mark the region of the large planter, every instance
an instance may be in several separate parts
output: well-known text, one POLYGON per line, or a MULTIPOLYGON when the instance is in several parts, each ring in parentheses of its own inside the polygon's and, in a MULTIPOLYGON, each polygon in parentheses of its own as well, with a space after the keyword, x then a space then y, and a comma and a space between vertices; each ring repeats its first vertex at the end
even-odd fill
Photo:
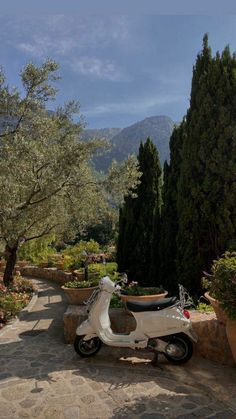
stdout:
POLYGON ((236 320, 227 319, 226 328, 226 332, 229 344, 235 362, 236 364, 236 320))
POLYGON ((221 323, 226 325, 227 319, 228 319, 227 315, 221 307, 220 304, 220 302, 216 299, 209 295, 210 294, 206 292, 204 295, 207 300, 209 301, 213 308, 215 312, 217 320, 221 323))
POLYGON ((139 296, 133 295, 127 295, 121 294, 121 298, 124 302, 131 301, 147 302, 156 301, 162 299, 166 297, 168 293, 166 290, 164 293, 157 294, 143 295, 139 296))
POLYGON ((64 291, 67 297, 69 303, 73 305, 81 305, 85 303, 89 298, 93 292, 97 287, 81 288, 68 288, 64 286, 62 286, 62 288, 64 291))

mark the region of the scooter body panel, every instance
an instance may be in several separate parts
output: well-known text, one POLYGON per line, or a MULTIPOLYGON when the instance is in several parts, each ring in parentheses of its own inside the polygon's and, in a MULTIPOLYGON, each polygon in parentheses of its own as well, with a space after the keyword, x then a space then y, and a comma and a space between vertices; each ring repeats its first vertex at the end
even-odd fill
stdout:
POLYGON ((158 337, 168 335, 175 333, 185 332, 187 330, 191 327, 191 323, 189 319, 185 318, 179 309, 175 306, 158 311, 132 312, 132 313, 136 320, 137 326, 136 330, 145 331, 145 334, 150 338, 158 337))

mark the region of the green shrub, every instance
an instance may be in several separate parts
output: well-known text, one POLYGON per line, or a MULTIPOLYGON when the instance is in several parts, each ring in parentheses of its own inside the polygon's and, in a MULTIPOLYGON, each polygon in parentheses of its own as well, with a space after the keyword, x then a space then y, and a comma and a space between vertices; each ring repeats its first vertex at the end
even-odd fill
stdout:
POLYGON ((48 261, 48 257, 56 252, 54 248, 53 249, 52 244, 55 240, 55 236, 56 235, 53 234, 46 236, 30 241, 27 242, 20 247, 18 255, 19 259, 28 261, 33 264, 38 265, 41 263, 46 262, 48 261))
POLYGON ((236 319, 236 252, 226 252, 222 257, 214 261, 211 270, 213 274, 205 276, 202 280, 203 286, 208 290, 210 295, 215 298, 220 302, 222 308, 227 314, 231 319, 236 319))
POLYGON ((117 270, 117 263, 113 262, 109 262, 105 264, 101 263, 95 263, 89 264, 88 270, 90 271, 88 272, 98 272, 102 278, 103 275, 104 276, 108 275, 109 276, 112 278, 116 272, 117 270))
POLYGON ((93 240, 91 240, 87 242, 85 241, 81 241, 75 245, 66 247, 61 253, 61 254, 64 259, 69 256, 70 258, 70 262, 67 267, 70 268, 74 268, 76 269, 83 266, 86 260, 86 255, 84 254, 85 252, 88 254, 95 253, 99 253, 100 251, 100 247, 98 243, 93 240))
POLYGON ((199 302, 196 308, 198 311, 203 312, 210 312, 214 311, 213 307, 210 304, 199 302))

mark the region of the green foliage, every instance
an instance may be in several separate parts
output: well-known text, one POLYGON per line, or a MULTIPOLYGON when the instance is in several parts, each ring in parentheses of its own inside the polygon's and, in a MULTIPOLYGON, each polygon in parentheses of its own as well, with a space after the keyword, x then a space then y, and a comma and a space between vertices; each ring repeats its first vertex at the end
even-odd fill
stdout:
POLYGON ((120 298, 118 295, 114 294, 113 293, 110 304, 110 308, 123 308, 125 307, 124 303, 120 298))
POLYGON ((66 267, 75 267, 75 268, 83 266, 87 256, 85 255, 85 251, 87 255, 88 254, 95 253, 95 254, 100 252, 100 247, 98 243, 93 240, 91 240, 87 242, 85 241, 81 241, 75 245, 73 246, 68 246, 61 252, 61 256, 63 257, 65 261, 67 260, 68 262, 68 266, 66 267))
POLYGON ((161 201, 161 169, 158 152, 155 146, 151 140, 148 138, 144 145, 141 143, 138 156, 139 168, 142 173, 140 183, 134 191, 136 197, 129 196, 125 198, 124 206, 120 209, 119 224, 119 233, 117 249, 117 256, 118 268, 120 272, 127 271, 130 280, 136 280, 142 285, 150 285, 158 282, 156 267, 158 263, 155 249, 158 236, 156 229, 154 235, 154 226, 158 226, 161 201))
POLYGON ((185 129, 185 123, 184 122, 174 128, 170 141, 170 163, 165 162, 164 169, 164 181, 162 193, 163 203, 161 210, 161 233, 159 253, 160 253, 160 263, 159 270, 162 283, 169 292, 175 293, 178 288, 178 283, 176 269, 177 243, 176 242, 178 230, 178 214, 177 207, 178 185, 181 163, 181 152, 185 129))
POLYGON ((45 262, 48 260, 49 256, 55 253, 55 249, 53 249, 52 245, 55 240, 55 234, 50 234, 50 235, 39 238, 25 243, 20 247, 18 255, 18 258, 21 259, 25 260, 33 264, 38 265, 43 262, 45 262))
POLYGON ((234 241, 236 236, 235 176, 236 168, 236 143, 235 139, 236 131, 236 115, 235 111, 236 85, 236 54, 231 55, 227 46, 220 56, 219 52, 213 58, 209 47, 206 35, 203 41, 203 48, 196 61, 193 72, 190 106, 186 118, 185 127, 181 149, 181 160, 180 173, 177 186, 177 211, 178 217, 177 251, 176 262, 178 279, 193 295, 201 292, 201 281, 202 271, 210 268, 213 260, 221 255, 228 247, 229 242, 234 241))
POLYGON ((204 287, 208 289, 210 295, 219 300, 223 309, 228 315, 231 319, 236 319, 236 252, 225 252, 224 256, 214 261, 211 269, 212 275, 207 276, 202 279, 204 287))
POLYGON ((99 279, 91 279, 87 281, 76 281, 78 280, 70 281, 67 282, 63 285, 67 288, 83 288, 96 287, 98 285, 99 281, 99 279))
POLYGON ((132 157, 120 166, 112 167, 107 177, 103 179, 97 178, 91 166, 91 157, 105 148, 105 142, 96 140, 84 141, 80 139, 82 123, 73 123, 73 116, 79 114, 79 104, 73 101, 67 103, 63 108, 59 108, 53 113, 47 111, 47 103, 55 97, 56 91, 54 83, 58 78, 57 73, 58 65, 54 61, 48 60, 42 65, 38 67, 31 63, 25 66, 20 75, 24 91, 22 95, 16 89, 12 89, 6 84, 3 73, 0 74, 0 115, 8 121, 5 131, 1 133, 0 174, 0 237, 7 249, 7 265, 4 277, 6 283, 11 282, 17 251, 21 244, 53 233, 73 238, 77 230, 84 228, 93 220, 97 218, 98 211, 108 207, 112 196, 118 204, 132 187, 136 185, 138 177, 137 163, 132 157))
POLYGON ((117 263, 115 262, 110 262, 105 264, 99 263, 95 263, 89 264, 88 271, 90 273, 94 272, 98 272, 101 278, 102 277, 107 275, 113 278, 115 274, 116 276, 117 267, 117 263))
POLYGON ((14 295, 10 294, 8 294, 4 296, 0 295, 0 310, 6 313, 6 318, 8 319, 15 316, 20 311, 26 306, 29 300, 29 298, 25 298, 25 296, 21 296, 23 297, 17 299, 14 295))
POLYGON ((212 306, 210 304, 199 302, 196 308, 196 310, 200 311, 201 312, 213 312, 214 310, 212 306))

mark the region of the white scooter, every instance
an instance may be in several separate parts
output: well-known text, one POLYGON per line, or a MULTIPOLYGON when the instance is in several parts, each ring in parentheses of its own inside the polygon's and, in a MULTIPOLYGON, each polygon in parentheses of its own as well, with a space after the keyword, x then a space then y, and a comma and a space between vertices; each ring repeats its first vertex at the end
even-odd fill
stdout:
MULTIPOLYGON (((138 301, 127 302, 127 308, 132 314, 136 321, 136 329, 127 334, 114 333, 112 330, 109 315, 109 307, 111 298, 113 293, 121 294, 121 286, 117 283, 115 283, 107 276, 101 279, 98 287, 87 302, 88 319, 83 322, 77 327, 74 345, 75 351, 82 357, 89 357, 94 355, 100 350, 102 343, 110 346, 137 349, 148 348, 157 355, 161 353, 171 362, 175 364, 181 364, 186 362, 191 358, 193 351, 192 341, 197 342, 197 337, 192 328, 189 313, 184 307, 185 303, 185 292, 182 286, 180 286, 180 296, 179 301, 176 297, 166 298, 153 302, 136 302, 138 301)), ((119 281, 127 284, 127 276, 119 281)))

